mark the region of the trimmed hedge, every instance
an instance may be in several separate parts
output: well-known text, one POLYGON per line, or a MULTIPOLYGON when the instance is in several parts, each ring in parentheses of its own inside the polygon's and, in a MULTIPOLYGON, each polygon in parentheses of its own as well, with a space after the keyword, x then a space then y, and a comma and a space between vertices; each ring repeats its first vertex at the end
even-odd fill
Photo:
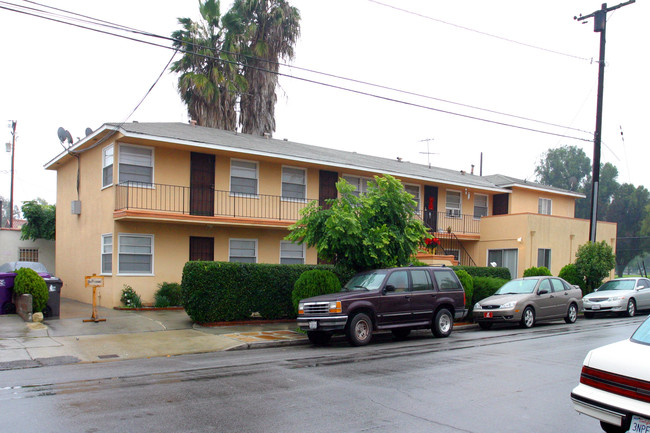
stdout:
POLYGON ((201 323, 242 320, 248 320, 255 311, 264 319, 296 318, 291 296, 295 283, 303 272, 316 269, 325 269, 334 272, 343 284, 353 275, 350 271, 341 270, 330 265, 285 265, 190 261, 185 264, 181 283, 182 291, 182 303, 187 313, 194 322, 201 323))
POLYGON ((28 294, 32 295, 32 306, 33 312, 42 312, 46 307, 47 302, 49 298, 49 293, 47 285, 42 277, 35 271, 29 268, 21 268, 16 271, 16 276, 14 280, 14 285, 13 290, 16 295, 28 294))
POLYGON ((586 287, 585 282, 584 276, 580 275, 575 264, 568 264, 563 267, 558 275, 561 279, 562 278, 572 285, 578 285, 584 292, 586 287))
POLYGON ((465 271, 461 269, 453 269, 459 279, 465 291, 465 296, 466 304, 470 304, 466 307, 470 308, 473 306, 472 302, 474 290, 474 286, 473 277, 471 276, 465 271))
POLYGON ((294 285, 292 293, 292 301, 294 308, 297 314, 299 301, 308 298, 325 294, 340 292, 342 285, 336 274, 328 270, 313 269, 302 273, 294 285))
POLYGON ((489 277, 473 277, 474 287, 474 292, 472 302, 472 307, 478 302, 492 295, 502 286, 509 280, 499 278, 489 277))
POLYGON ((463 270, 467 272, 470 276, 475 277, 491 277, 504 279, 509 280, 512 278, 509 269, 505 267, 483 267, 461 266, 455 266, 451 269, 458 270, 463 270))
POLYGON ((523 277, 541 276, 552 276, 552 275, 549 269, 543 266, 539 267, 531 267, 525 270, 523 274, 523 277))

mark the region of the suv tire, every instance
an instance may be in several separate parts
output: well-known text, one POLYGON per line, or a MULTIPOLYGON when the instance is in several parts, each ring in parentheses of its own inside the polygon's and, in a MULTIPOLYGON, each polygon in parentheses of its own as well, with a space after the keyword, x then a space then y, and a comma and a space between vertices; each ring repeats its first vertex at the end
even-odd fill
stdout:
POLYGON ((372 332, 373 326, 372 321, 368 315, 364 313, 357 313, 352 318, 346 330, 346 335, 350 344, 354 346, 360 346, 367 345, 370 341, 372 337, 372 332))
POLYGON ((435 337, 442 338, 448 337, 451 333, 453 328, 453 317, 449 310, 445 308, 442 308, 435 314, 434 321, 432 325, 432 331, 435 337))
POLYGON ((309 341, 315 345, 323 345, 327 344, 331 340, 332 334, 328 332, 320 331, 308 331, 307 334, 309 341))

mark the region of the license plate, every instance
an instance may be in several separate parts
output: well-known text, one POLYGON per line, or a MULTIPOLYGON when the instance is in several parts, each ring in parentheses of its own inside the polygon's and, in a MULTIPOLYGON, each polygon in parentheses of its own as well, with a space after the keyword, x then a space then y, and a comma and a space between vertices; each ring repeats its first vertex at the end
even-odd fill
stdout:
POLYGON ((594 305, 590 308, 593 310, 599 310, 601 308, 600 305, 594 305))
POLYGON ((484 312, 484 313, 483 317, 486 318, 493 318, 493 312, 484 312))
POLYGON ((317 329, 318 323, 317 325, 317 321, 309 321, 309 329, 317 329))
POLYGON ((650 433, 650 420, 634 415, 631 422, 628 432, 639 433, 650 433))

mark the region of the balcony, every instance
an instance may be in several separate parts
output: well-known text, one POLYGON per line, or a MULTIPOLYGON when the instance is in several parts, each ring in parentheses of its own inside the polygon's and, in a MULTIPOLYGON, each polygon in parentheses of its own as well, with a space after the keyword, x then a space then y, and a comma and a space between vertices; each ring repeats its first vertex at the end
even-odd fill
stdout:
POLYGON ((189 188, 184 186, 131 182, 116 184, 114 218, 126 220, 172 220, 180 222, 187 222, 243 225, 256 226, 286 227, 296 222, 300 217, 300 212, 314 199, 300 199, 261 194, 252 195, 216 190, 210 187, 189 188))
POLYGON ((426 226, 435 233, 442 233, 444 232, 453 233, 459 236, 466 236, 470 238, 478 237, 480 233, 480 225, 481 217, 476 218, 472 215, 451 213, 449 212, 442 212, 424 211, 423 220, 426 226))

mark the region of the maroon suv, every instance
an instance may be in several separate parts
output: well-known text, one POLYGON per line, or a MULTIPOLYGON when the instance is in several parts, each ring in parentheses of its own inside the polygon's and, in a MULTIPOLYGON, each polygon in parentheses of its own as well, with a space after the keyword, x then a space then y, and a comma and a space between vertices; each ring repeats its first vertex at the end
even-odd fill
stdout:
POLYGON ((341 292, 309 298, 300 301, 297 321, 300 328, 306 331, 310 341, 315 344, 326 344, 334 333, 346 334, 350 344, 357 346, 368 344, 374 331, 389 330, 398 338, 406 338, 412 329, 431 329, 435 337, 447 337, 452 333, 454 319, 463 319, 468 311, 465 307, 465 293, 462 285, 452 269, 444 267, 426 266, 428 267, 408 267, 373 270, 357 274, 344 286, 341 292))

